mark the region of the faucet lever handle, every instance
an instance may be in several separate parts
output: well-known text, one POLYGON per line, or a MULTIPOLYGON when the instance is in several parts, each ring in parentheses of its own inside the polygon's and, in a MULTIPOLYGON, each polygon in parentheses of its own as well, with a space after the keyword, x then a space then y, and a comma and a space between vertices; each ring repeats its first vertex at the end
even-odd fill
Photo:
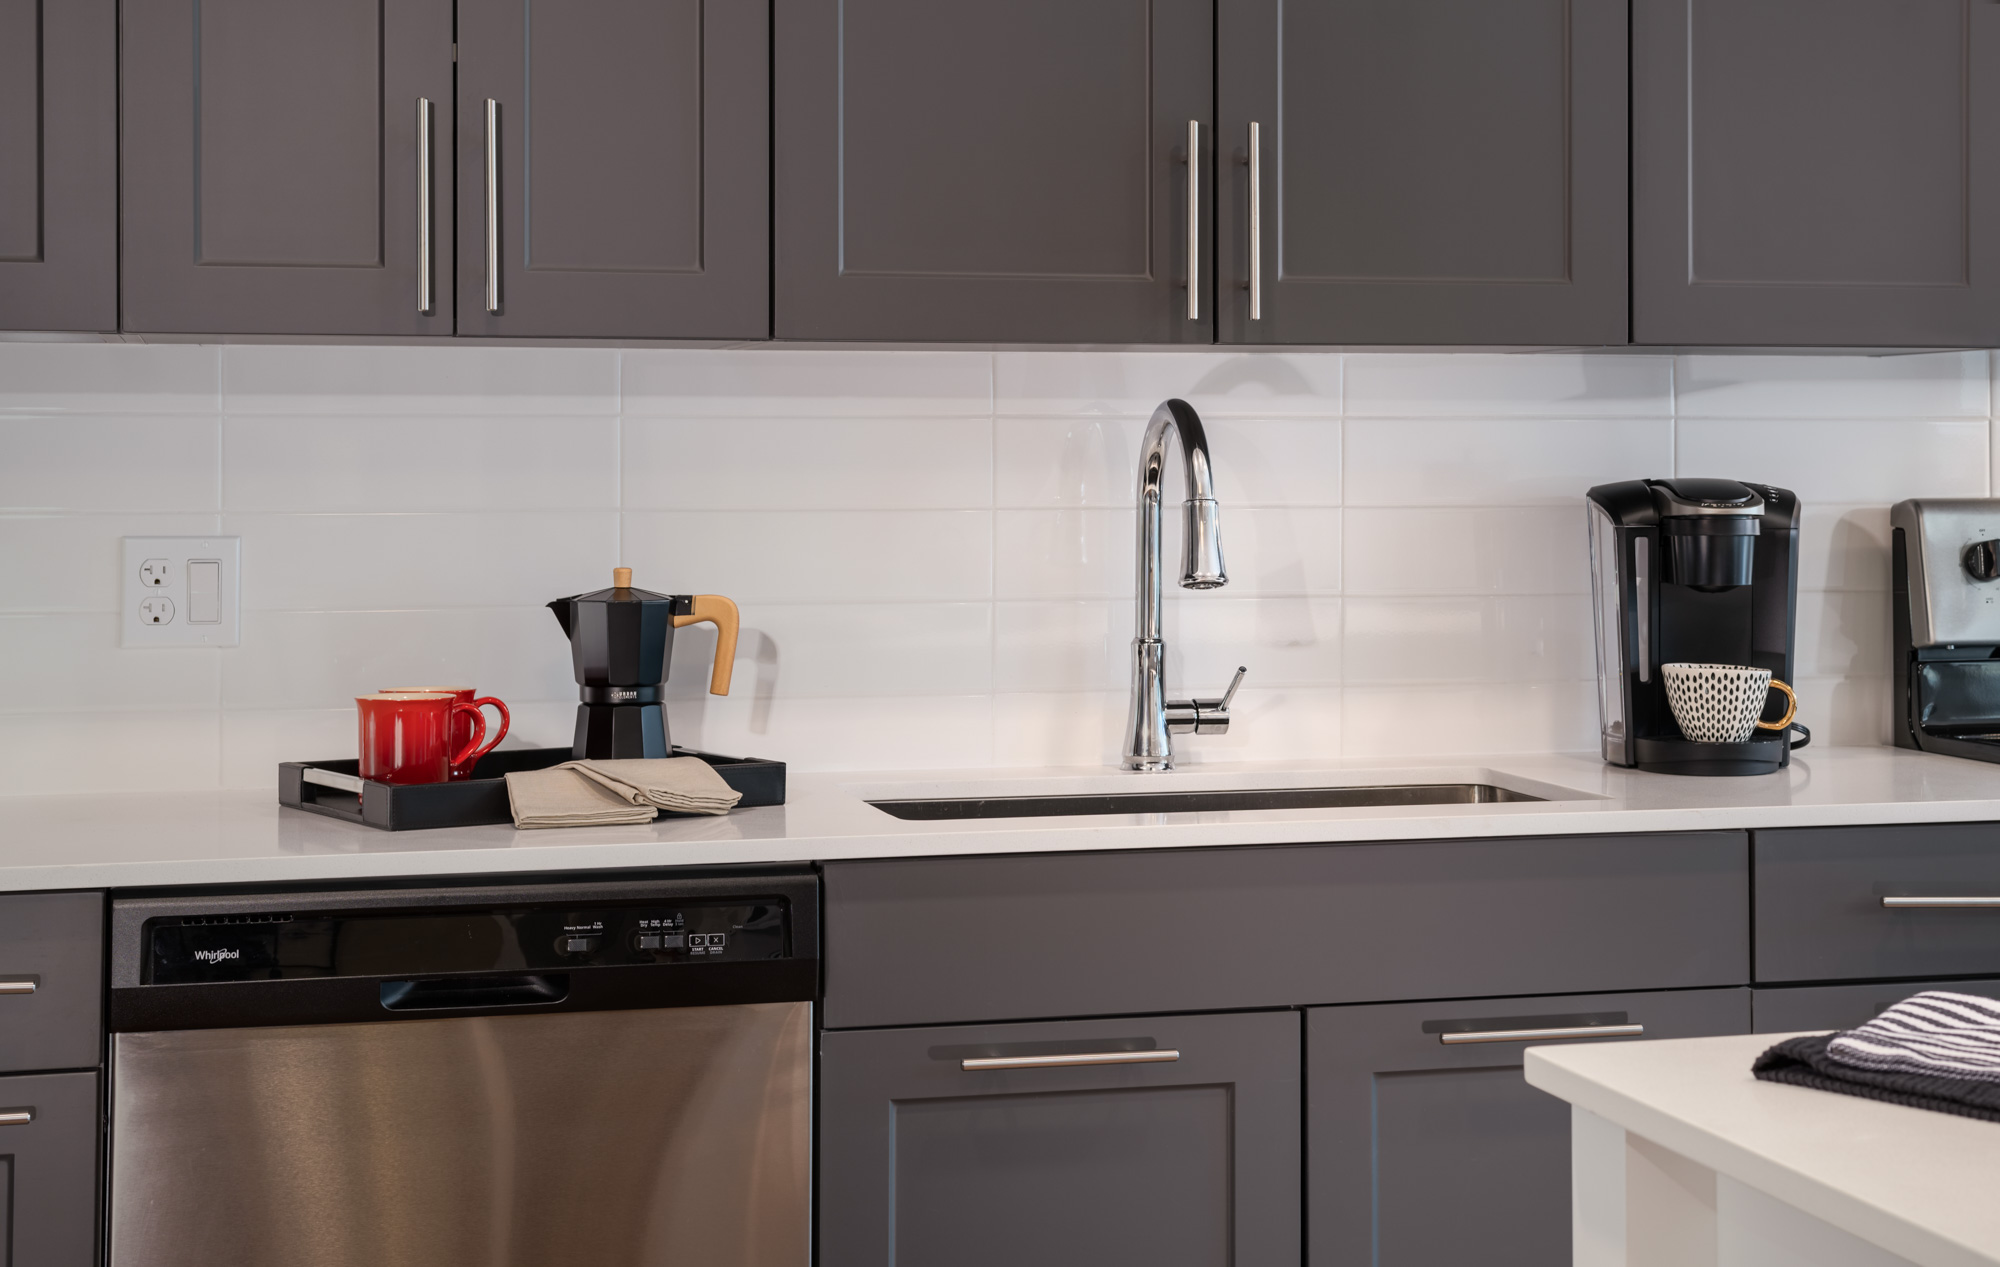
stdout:
POLYGON ((1218 706, 1221 711, 1226 712, 1229 708, 1232 701, 1247 673, 1247 666, 1239 666, 1229 686, 1220 700, 1218 706))

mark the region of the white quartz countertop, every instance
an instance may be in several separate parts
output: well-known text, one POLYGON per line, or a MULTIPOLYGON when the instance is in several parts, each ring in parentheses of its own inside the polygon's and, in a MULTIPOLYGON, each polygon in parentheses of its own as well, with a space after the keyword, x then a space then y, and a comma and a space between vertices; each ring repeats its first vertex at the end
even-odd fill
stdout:
POLYGON ((647 825, 518 832, 507 826, 385 832, 279 806, 271 790, 0 798, 0 890, 199 885, 749 864, 948 855, 1968 821, 2000 821, 2000 766, 1875 746, 1801 750, 1788 770, 1754 778, 1705 778, 1648 774, 1609 768, 1591 754, 1530 754, 1419 763, 1324 762, 1196 765, 1162 775, 1100 768, 958 772, 793 774, 785 806, 750 809, 712 818, 664 818, 647 825), (1482 781, 1550 798, 1542 801, 1438 806, 1187 813, 930 822, 897 820, 866 799, 1070 794, 1138 790, 1301 787, 1482 781))
POLYGON ((1754 1058, 1785 1035, 1746 1036, 1532 1048, 1526 1054, 1526 1080, 1633 1133, 1916 1263, 1934 1267, 2000 1263, 2000 1124, 1787 1085, 1757 1082, 1749 1071, 1754 1058))

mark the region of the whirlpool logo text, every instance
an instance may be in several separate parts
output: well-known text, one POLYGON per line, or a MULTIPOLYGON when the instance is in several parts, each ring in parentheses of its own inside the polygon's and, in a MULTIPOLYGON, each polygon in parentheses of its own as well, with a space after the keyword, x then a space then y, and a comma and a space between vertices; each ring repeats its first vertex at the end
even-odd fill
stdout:
POLYGON ((195 950, 194 957, 197 961, 211 964, 229 960, 240 959, 241 951, 238 947, 227 949, 211 949, 195 950))

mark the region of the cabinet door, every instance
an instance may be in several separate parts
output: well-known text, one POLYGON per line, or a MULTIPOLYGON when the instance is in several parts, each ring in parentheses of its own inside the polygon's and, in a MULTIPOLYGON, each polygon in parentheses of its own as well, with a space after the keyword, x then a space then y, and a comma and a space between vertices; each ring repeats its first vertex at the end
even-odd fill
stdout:
POLYGON ((0 329, 109 331, 117 329, 116 13, 114 0, 0 0, 0 329))
POLYGON ((93 1072, 0 1077, 0 1263, 53 1267, 92 1267, 95 1257, 97 1218, 97 1167, 100 1113, 97 1075, 93 1072))
POLYGON ((1763 988, 1753 989, 1754 1030, 1760 1033, 1788 1033, 1855 1028, 1875 1018, 1892 1005, 1928 989, 2000 999, 2000 979, 1968 980, 1957 979, 1941 981, 1910 981, 1849 985, 1763 988))
POLYGON ((1313 1267, 1431 1267, 1464 1259, 1468 1245, 1493 1267, 1547 1267, 1571 1262, 1570 1106, 1528 1085, 1522 1076, 1523 1051, 1541 1039, 1450 1041, 1475 1034, 1639 1025, 1646 1039, 1747 1033, 1751 1027, 1748 989, 1565 996, 1311 1009, 1306 1024, 1309 1265, 1313 1267))
POLYGON ((2000 342, 2000 8, 1970 0, 1634 0, 1634 338, 1641 343, 1880 346, 2000 342))
POLYGON ((1043 1024, 824 1033, 821 1046, 819 1262, 824 1267, 1021 1267, 1099 1267, 1111 1263, 1143 1263, 1150 1267, 1297 1267, 1301 1241, 1299 1017, 1294 1011, 1043 1024), (1147 1063, 1034 1064, 1092 1054, 1147 1063), (964 1061, 997 1058, 1026 1061, 1025 1067, 966 1069, 964 1061))
POLYGON ((96 891, 0 895, 0 1073, 95 1067, 101 1063, 104 1027, 103 894, 96 891))
POLYGON ((1080 342, 1210 343, 1213 329, 1206 207, 1210 202, 1213 0, 776 0, 776 330, 783 338, 1080 342), (1193 209, 1187 160, 1190 121, 1200 124, 1193 209), (1186 286, 1192 261, 1200 300, 1191 318, 1186 286))
POLYGON ((1338 0, 1295 6, 1276 0, 1222 0, 1219 27, 1218 241, 1221 339, 1241 343, 1624 343, 1627 339, 1626 0, 1338 0), (1258 316, 1252 318, 1249 132, 1259 127, 1258 316))
POLYGON ((464 0, 459 6, 458 176, 459 184, 458 333, 501 336, 765 338, 769 332, 769 19, 766 5, 711 0, 464 0), (489 152, 498 163, 489 188, 489 152))
POLYGON ((122 328, 140 332, 328 334, 450 334, 452 43, 452 0, 124 0, 122 56, 122 328), (419 143, 420 99, 432 103, 427 148, 419 143), (427 181, 431 199, 427 222, 418 196, 427 181), (429 310, 419 282, 427 258, 429 310))

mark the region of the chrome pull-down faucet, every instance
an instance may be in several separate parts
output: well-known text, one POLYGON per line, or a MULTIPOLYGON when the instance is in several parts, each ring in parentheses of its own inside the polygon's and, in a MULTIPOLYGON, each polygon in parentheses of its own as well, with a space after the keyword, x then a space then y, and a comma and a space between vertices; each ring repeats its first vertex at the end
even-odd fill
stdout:
POLYGON ((1216 589, 1228 583, 1219 540, 1219 506, 1214 496, 1212 465, 1204 428, 1195 410, 1183 400, 1169 399, 1155 409, 1141 444, 1138 480, 1138 524, 1136 572, 1136 626, 1133 644, 1133 681, 1124 757, 1126 767, 1137 770, 1165 770, 1173 768, 1170 733, 1226 733, 1230 721, 1229 705, 1247 670, 1240 666, 1228 691, 1221 699, 1167 700, 1161 623, 1162 599, 1161 498, 1169 435, 1177 433, 1184 458, 1187 493, 1183 516, 1184 536, 1181 587, 1191 589, 1216 589))

